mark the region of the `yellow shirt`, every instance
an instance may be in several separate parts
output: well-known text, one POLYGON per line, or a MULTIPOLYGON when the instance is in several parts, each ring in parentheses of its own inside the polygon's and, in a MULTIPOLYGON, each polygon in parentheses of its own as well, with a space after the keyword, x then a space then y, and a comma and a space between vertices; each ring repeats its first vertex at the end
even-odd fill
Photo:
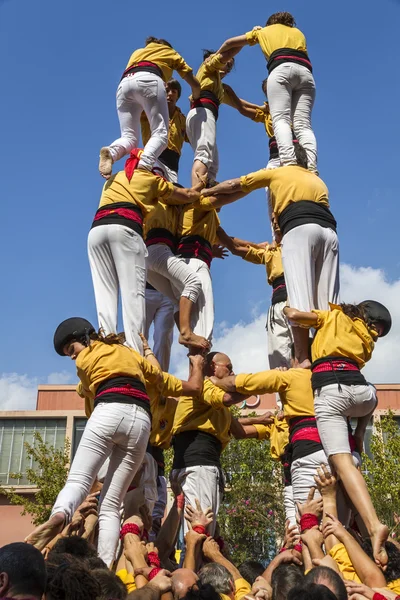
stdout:
POLYGON ((251 31, 246 34, 247 41, 249 45, 254 45, 258 43, 267 59, 275 51, 282 48, 293 48, 291 49, 302 51, 307 53, 306 39, 304 35, 299 29, 280 24, 273 24, 258 30, 251 31))
MULTIPOLYGON (((266 112, 260 109, 256 109, 256 112, 253 120, 256 122, 259 122, 264 124, 265 129, 267 136, 271 138, 272 137, 274 136, 274 132, 272 122, 272 118, 269 112, 266 113, 266 112)), ((265 104, 268 106, 267 102, 265 104)))
POLYGON ((136 586, 134 577, 133 573, 128 573, 127 569, 122 569, 116 572, 116 574, 126 586, 127 588, 127 592, 129 593, 137 589, 136 586))
POLYGON ((182 381, 171 374, 163 372, 162 377, 162 381, 155 384, 147 383, 147 390, 150 400, 150 406, 152 417, 152 425, 150 437, 150 444, 163 448, 168 448, 171 440, 173 423, 177 401, 174 399, 178 397, 182 394, 182 381))
POLYGON ((161 372, 137 352, 130 347, 119 344, 108 344, 98 341, 92 341, 90 346, 81 351, 76 359, 76 364, 77 372, 80 382, 77 387, 77 393, 86 400, 85 405, 85 411, 88 417, 93 411, 93 401, 96 395, 96 391, 99 385, 112 377, 123 376, 129 376, 137 379, 145 385, 146 380, 154 384, 158 384, 162 380, 162 376, 161 372))
POLYGON ((258 439, 270 439, 270 452, 272 459, 279 460, 283 453, 289 441, 289 426, 287 420, 283 419, 279 419, 275 416, 272 424, 266 426, 257 424, 253 426, 257 429, 257 435, 258 439))
POLYGON ((311 385, 311 370, 307 369, 290 369, 286 371, 271 370, 252 374, 241 374, 237 375, 235 380, 236 390, 240 393, 246 395, 253 394, 253 395, 279 392, 283 407, 284 416, 289 419, 300 416, 315 416, 314 409, 314 397, 311 385))
POLYGON ((141 209, 144 216, 153 209, 159 198, 166 202, 175 190, 173 184, 154 174, 149 171, 136 169, 130 181, 126 176, 125 171, 119 171, 108 180, 104 185, 99 205, 99 208, 110 204, 122 202, 129 202, 136 205, 141 209))
POLYGON ((360 369, 371 357, 374 346, 374 341, 377 337, 377 333, 373 330, 369 329, 364 321, 360 319, 352 319, 344 314, 340 306, 330 304, 331 311, 319 311, 317 310, 311 311, 318 315, 318 321, 316 327, 317 331, 311 347, 313 361, 328 356, 336 356, 350 359, 356 361, 360 369))
POLYGON ((196 75, 196 77, 200 83, 201 89, 203 91, 207 91, 213 93, 218 98, 219 102, 234 106, 229 94, 229 90, 225 90, 224 84, 222 84, 220 72, 226 65, 221 60, 221 54, 215 53, 207 58, 201 65, 196 75))
POLYGON ((247 253, 244 257, 244 260, 256 264, 265 264, 266 267, 268 282, 271 286, 274 280, 283 275, 283 268, 281 246, 268 245, 265 249, 249 246, 247 253))
MULTIPOLYGON (((168 149, 174 151, 180 155, 182 150, 183 143, 188 140, 186 133, 186 117, 181 111, 179 107, 176 107, 172 116, 169 120, 168 145, 168 149)), ((151 132, 149 123, 146 114, 142 111, 141 118, 141 129, 143 146, 147 144, 151 136, 151 132)))
POLYGON ((239 578, 234 581, 235 587, 235 600, 239 600, 245 596, 246 595, 251 594, 251 587, 249 583, 243 578, 239 578))
POLYGON ((273 169, 263 169, 247 175, 240 178, 241 187, 244 192, 248 193, 259 188, 268 187, 270 194, 272 209, 277 218, 285 208, 290 204, 295 202, 304 200, 313 201, 329 207, 329 196, 328 189, 324 182, 316 175, 308 170, 296 165, 292 165, 273 169))
POLYGON ((172 235, 176 236, 178 232, 178 223, 180 212, 180 207, 165 204, 159 200, 152 211, 147 216, 144 221, 143 236, 145 240, 149 231, 156 228, 167 229, 172 235))
POLYGON ((192 72, 192 68, 188 66, 184 60, 174 49, 162 44, 154 43, 150 43, 145 48, 141 48, 134 51, 130 58, 126 68, 127 69, 135 63, 146 61, 152 62, 160 68, 165 82, 171 79, 174 70, 178 72, 183 79, 187 74, 192 72))
POLYGON ((227 445, 230 439, 230 429, 232 416, 230 410, 223 403, 224 391, 212 384, 210 380, 205 380, 203 386, 203 390, 200 396, 196 397, 190 396, 182 396, 179 400, 175 415, 172 433, 173 435, 188 431, 199 430, 210 434, 216 437, 221 443, 223 448, 227 445))
POLYGON ((201 236, 209 242, 212 246, 218 242, 217 232, 220 222, 217 212, 207 198, 200 197, 200 199, 194 203, 183 207, 179 218, 178 233, 178 237, 197 235, 201 236))

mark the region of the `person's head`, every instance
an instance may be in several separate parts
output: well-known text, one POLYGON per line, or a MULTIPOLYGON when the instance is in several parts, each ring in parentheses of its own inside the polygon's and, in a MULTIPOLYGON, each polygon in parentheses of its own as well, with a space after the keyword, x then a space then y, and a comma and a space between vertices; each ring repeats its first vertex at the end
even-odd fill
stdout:
POLYGON ((288 12, 278 12, 271 15, 266 22, 266 26, 278 24, 284 25, 290 27, 295 27, 296 23, 294 17, 288 12))
POLYGON ((182 600, 221 600, 220 596, 211 585, 207 584, 199 584, 189 588, 185 596, 182 597, 182 600))
POLYGON ((50 564, 49 574, 49 578, 46 590, 46 600, 69 600, 71 597, 75 600, 97 600, 101 595, 101 589, 100 585, 93 575, 83 566, 78 563, 77 559, 73 559, 72 562, 66 562, 54 568, 50 564))
POLYGON ((261 88, 262 86, 262 90, 266 98, 268 99, 267 91, 267 87, 268 77, 267 77, 262 81, 261 88))
POLYGON ((311 583, 304 586, 293 588, 289 593, 286 600, 336 600, 336 596, 329 588, 323 585, 311 583))
POLYGON ((69 537, 63 537, 58 540, 48 555, 48 559, 51 563, 55 554, 67 554, 80 559, 97 558, 97 551, 87 540, 78 536, 73 536, 69 537))
POLYGON ((90 345, 90 341, 100 341, 107 344, 122 344, 126 341, 124 333, 104 335, 101 329, 96 333, 92 324, 84 318, 74 317, 65 320, 58 326, 55 332, 53 342, 55 350, 60 356, 68 356, 74 361, 82 351, 90 345))
MULTIPOLYGON (((385 548, 388 558, 387 566, 384 572, 384 575, 387 582, 395 581, 396 579, 400 579, 400 551, 396 544, 395 544, 390 541, 385 541, 385 548)), ((365 539, 362 544, 362 548, 370 558, 374 561, 372 546, 370 539, 365 539)))
POLYGON ((18 542, 3 546, 0 550, 0 598, 12 598, 16 596, 28 596, 40 600, 45 592, 47 578, 45 561, 40 551, 33 546, 22 542, 18 542))
POLYGON ((344 313, 345 314, 352 319, 358 318, 363 320, 369 328, 374 329, 378 335, 378 337, 384 337, 390 331, 392 323, 391 315, 386 307, 380 303, 372 300, 367 300, 356 305, 343 303, 340 305, 344 313))
POLYGON ((210 377, 213 376, 219 379, 229 376, 234 374, 233 369, 232 363, 230 359, 226 354, 217 352, 211 352, 206 356, 205 361, 205 375, 210 377))
POLYGON ((235 586, 233 577, 226 567, 217 563, 209 563, 204 565, 199 572, 199 582, 204 585, 207 584, 211 585, 218 593, 226 595, 233 599, 234 597, 235 586))
POLYGON ((181 95, 182 90, 181 85, 176 79, 170 79, 165 85, 167 100, 169 106, 174 108, 181 95))
POLYGON ((296 144, 293 144, 295 154, 297 162, 297 165, 305 169, 309 168, 308 167, 308 161, 306 152, 303 146, 299 143, 294 143, 296 144))
POLYGON ((127 587, 115 573, 106 568, 104 569, 96 569, 90 572, 100 585, 101 589, 101 593, 98 597, 98 600, 108 600, 112 598, 114 600, 125 600, 128 594, 127 587))
POLYGON ((273 571, 271 580, 272 594, 272 600, 286 600, 287 596, 291 589, 301 585, 304 579, 304 575, 302 569, 297 565, 288 563, 284 563, 280 565, 273 571))
POLYGON ((191 569, 183 568, 177 568, 172 574, 171 581, 174 600, 178 600, 184 597, 191 588, 197 588, 198 576, 191 569))
POLYGON ((243 562, 239 565, 238 569, 243 579, 245 579, 252 586, 257 577, 262 575, 265 569, 265 568, 260 562, 253 560, 248 559, 243 562))
POLYGON ((90 556, 85 558, 84 563, 84 564, 89 571, 91 571, 97 569, 107 569, 107 565, 106 564, 100 557, 96 556, 90 556))
POLYGON ((167 46, 171 48, 172 48, 172 46, 169 42, 162 38, 158 38, 151 36, 150 36, 146 38, 145 43, 146 46, 151 43, 154 43, 167 46))
POLYGON ((323 566, 319 566, 312 569, 304 578, 305 585, 312 584, 318 584, 322 586, 326 586, 334 595, 337 600, 347 600, 347 592, 342 579, 339 574, 329 567, 323 566))
MULTIPOLYGON (((223 65, 220 70, 220 74, 221 78, 223 78, 229 73, 230 73, 233 68, 235 63, 235 59, 231 58, 228 62, 223 65)), ((212 55, 216 53, 216 51, 214 50, 208 49, 204 49, 203 52, 203 61, 204 61, 212 55)))

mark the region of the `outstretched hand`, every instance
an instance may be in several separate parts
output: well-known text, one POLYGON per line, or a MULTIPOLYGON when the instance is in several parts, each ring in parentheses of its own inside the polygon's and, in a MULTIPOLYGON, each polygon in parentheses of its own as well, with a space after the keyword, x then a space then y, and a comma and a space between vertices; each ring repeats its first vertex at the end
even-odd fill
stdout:
POLYGON ((207 507, 204 512, 198 499, 196 497, 195 502, 196 506, 195 508, 190 505, 186 505, 185 510, 185 519, 191 524, 192 528, 197 526, 201 526, 206 528, 212 523, 214 518, 214 514, 211 507, 207 507))
POLYGON ((323 506, 323 502, 322 497, 314 498, 316 490, 314 486, 309 492, 308 497, 305 503, 301 504, 298 502, 296 503, 299 514, 301 516, 305 514, 313 514, 319 518, 322 514, 323 506))

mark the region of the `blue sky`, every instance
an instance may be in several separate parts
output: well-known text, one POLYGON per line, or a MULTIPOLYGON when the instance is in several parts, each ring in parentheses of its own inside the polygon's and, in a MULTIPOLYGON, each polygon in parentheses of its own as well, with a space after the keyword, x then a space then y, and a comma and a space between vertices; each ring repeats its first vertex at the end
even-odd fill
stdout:
MULTIPOLYGON (((390 0, 362 0, 328 2, 308 0, 237 3, 225 0, 205 6, 182 1, 141 3, 130 0, 72 0, 62 3, 51 0, 0 0, 0 64, 1 80, 0 108, 1 234, 0 239, 2 292, 0 298, 2 342, 0 346, 0 372, 25 374, 45 381, 50 372, 75 369, 70 361, 59 358, 52 349, 52 335, 59 321, 78 314, 96 321, 93 292, 86 251, 87 234, 101 193, 102 181, 97 170, 99 149, 120 135, 115 105, 115 91, 130 54, 149 34, 167 38, 196 71, 200 64, 202 48, 217 48, 226 38, 246 32, 257 24, 263 25, 270 14, 278 10, 290 10, 306 35, 318 91, 312 120, 319 147, 319 169, 330 190, 332 212, 338 220, 342 262, 384 270, 389 281, 399 279, 398 228, 400 185, 398 105, 400 97, 398 31, 400 4, 390 0)), ((214 261, 212 271, 215 290, 216 321, 230 325, 251 320, 254 310, 265 311, 270 297, 263 269, 232 257, 224 261, 214 261)), ((268 159, 267 140, 263 127, 242 117, 228 106, 222 107, 218 124, 221 180, 264 167, 268 159)), ((222 225, 228 233, 255 241, 267 240, 270 232, 264 193, 259 191, 220 212, 222 225)), ((244 49, 238 56, 236 68, 226 80, 241 97, 262 104, 261 80, 266 76, 265 61, 258 46, 244 49)), ((181 184, 189 184, 192 152, 186 144, 181 162, 181 184)), ((187 113, 189 88, 183 83, 181 109, 187 113)))

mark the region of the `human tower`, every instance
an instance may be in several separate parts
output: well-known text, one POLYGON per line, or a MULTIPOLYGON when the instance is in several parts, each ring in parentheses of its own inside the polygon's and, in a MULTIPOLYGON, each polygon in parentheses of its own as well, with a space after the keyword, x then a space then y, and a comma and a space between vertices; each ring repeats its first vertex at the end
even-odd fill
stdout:
POLYGON ((225 483, 219 458, 231 437, 271 439, 271 454, 282 463, 285 479, 285 510, 292 524, 296 524, 295 502, 305 502, 320 463, 328 463, 339 479, 343 494, 342 521, 350 519, 350 508, 356 510, 371 538, 375 560, 383 566, 388 561, 384 546, 388 531, 378 518, 359 467, 365 429, 377 404, 376 392, 361 373, 379 338, 389 333, 392 318, 383 304, 370 300, 356 304, 339 303, 339 244, 327 187, 317 172, 317 142, 310 122, 316 87, 306 41, 289 12, 271 14, 265 26, 225 41, 218 51, 206 51, 197 75, 167 40, 151 37, 131 55, 117 90, 117 108, 121 129, 120 137, 100 150, 99 172, 106 180, 88 237, 88 253, 95 295, 99 330, 83 318, 69 318, 59 325, 54 336, 55 351, 75 359, 79 381, 78 392, 84 399, 89 419, 66 482, 55 503, 50 520, 33 531, 26 541, 42 548, 60 531, 95 485, 100 485, 98 552, 107 565, 113 565, 120 534, 122 506, 126 518, 136 510, 146 515, 150 535, 157 532, 167 504, 163 451, 172 444, 175 452, 170 485, 192 507, 198 499, 202 507, 213 507, 213 534, 225 483), (270 371, 235 375, 229 356, 211 350, 214 319, 214 304, 210 270, 212 258, 224 256, 226 249, 250 262, 265 265, 272 295, 267 324, 270 371), (222 183, 215 182, 218 171, 217 122, 222 104, 228 104, 247 117, 264 124, 269 138, 270 158, 266 168, 222 183), (260 244, 229 236, 220 226, 219 209, 260 188, 266 188, 273 242, 260 244), (235 57, 244 46, 259 44, 267 62, 268 77, 261 83, 268 99, 262 107, 240 98, 223 80, 233 68, 235 57), (279 393, 280 412, 235 420, 229 408, 252 394, 279 393), (179 342, 188 348, 189 368, 187 380, 181 380, 168 373, 174 322, 179 330, 179 342), (190 189, 178 184, 180 153, 186 140, 194 151, 190 189), (172 78, 174 70, 191 87, 190 110, 186 118, 176 104, 181 94, 180 82, 172 78), (117 334, 119 294, 121 298, 124 334, 117 334), (138 489, 143 491, 143 504, 132 509, 131 499, 138 489), (154 352, 149 348, 146 337, 154 321, 154 352), (126 156, 125 168, 116 172, 113 165, 126 156), (354 432, 349 425, 351 416, 358 420, 354 432))

